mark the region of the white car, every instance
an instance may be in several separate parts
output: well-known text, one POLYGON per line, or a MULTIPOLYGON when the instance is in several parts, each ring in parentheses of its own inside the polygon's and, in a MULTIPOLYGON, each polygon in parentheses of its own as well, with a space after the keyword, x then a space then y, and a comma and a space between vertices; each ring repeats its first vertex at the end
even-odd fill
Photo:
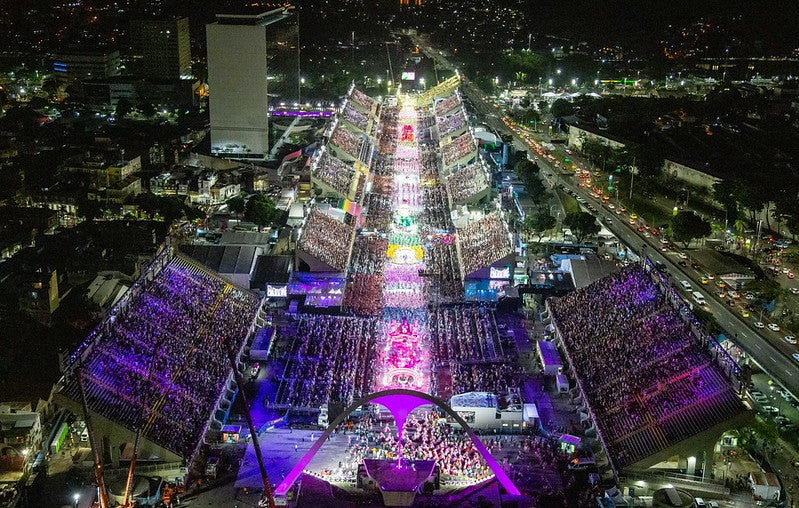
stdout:
POLYGON ((780 410, 776 407, 768 405, 762 407, 763 411, 770 414, 778 414, 780 410))
POLYGON ((753 323, 754 327, 758 329, 763 329, 765 326, 763 322, 757 321, 753 323))
POLYGON ((770 323, 769 322, 768 327, 771 331, 777 332, 780 331, 780 327, 776 324, 774 323, 770 323))
POLYGON ((691 285, 688 281, 682 280, 681 282, 680 280, 680 285, 687 291, 692 291, 692 287, 691 285))
POLYGON ((678 252, 677 255, 678 258, 683 259, 688 259, 688 254, 687 254, 684 252, 678 252))
POLYGON ((660 240, 661 243, 664 244, 668 244, 668 239, 667 239, 663 237, 661 237, 660 240))
POLYGON ((799 362, 799 353, 793 353, 792 356, 795 361, 799 362))
POLYGON ((790 343, 788 344, 796 345, 797 343, 797 339, 792 335, 786 335, 784 338, 785 342, 790 343))
POLYGON ((799 288, 792 287, 791 289, 790 287, 790 292, 795 295, 799 295, 799 288))

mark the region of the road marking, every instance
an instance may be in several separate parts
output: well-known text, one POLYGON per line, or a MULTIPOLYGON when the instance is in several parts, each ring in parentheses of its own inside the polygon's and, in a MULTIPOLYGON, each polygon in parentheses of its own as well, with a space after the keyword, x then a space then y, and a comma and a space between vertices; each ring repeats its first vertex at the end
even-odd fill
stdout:
POLYGON ((790 376, 793 376, 793 374, 789 369, 785 369, 786 373, 790 376))

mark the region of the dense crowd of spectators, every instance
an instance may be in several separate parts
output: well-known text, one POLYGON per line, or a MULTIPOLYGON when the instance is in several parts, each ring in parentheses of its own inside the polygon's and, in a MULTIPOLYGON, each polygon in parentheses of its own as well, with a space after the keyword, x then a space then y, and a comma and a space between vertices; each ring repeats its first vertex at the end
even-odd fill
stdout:
POLYGON ((476 146, 473 138, 471 132, 466 132, 450 142, 441 147, 441 152, 444 165, 447 166, 467 155, 476 151, 476 146))
POLYGON ((357 89, 358 88, 353 88, 349 96, 349 100, 350 100, 357 104, 367 111, 371 111, 375 104, 375 100, 373 98, 357 89))
POLYGON ((457 236, 460 247, 461 260, 465 275, 496 262, 514 251, 506 223, 499 213, 495 212, 487 215, 480 219, 469 224, 457 232, 457 236))
POLYGON ((444 116, 451 111, 460 105, 460 98, 457 93, 453 93, 452 95, 448 97, 438 101, 435 105, 435 114, 440 117, 444 116))
POLYGON ((385 231, 389 227, 393 215, 391 206, 392 202, 390 194, 385 194, 372 192, 366 195, 365 204, 365 219, 364 223, 366 228, 379 231, 385 231))
POLYGON ((347 104, 340 114, 342 118, 350 123, 358 129, 365 132, 368 125, 369 117, 365 114, 362 113, 350 104, 347 104))
POLYGON ((302 228, 302 234, 298 243, 298 249, 308 253, 337 270, 345 271, 348 265, 354 232, 353 227, 331 217, 315 208, 309 214, 305 223, 302 228))
POLYGON ((338 147, 356 160, 361 160, 361 153, 364 142, 364 137, 344 128, 340 123, 335 129, 330 138, 329 143, 338 147))
POLYGON ((463 128, 466 124, 466 117, 462 110, 448 117, 438 119, 438 129, 440 138, 443 138, 463 128))
MULTIPOLYGON (((190 457, 196 449, 231 371, 227 347, 238 353, 252 328, 260 301, 255 295, 229 285, 217 275, 178 255, 149 281, 130 290, 136 292, 117 315, 110 317, 87 362, 80 370, 89 407, 98 413, 129 428, 141 428, 151 440, 185 457, 190 457)), ((65 388, 67 395, 80 401, 78 381, 74 376, 65 388)))
POLYGON ((339 402, 347 406, 364 395, 370 393, 374 382, 372 374, 379 328, 378 321, 370 318, 316 315, 300 315, 295 323, 296 329, 290 331, 293 341, 286 357, 286 365, 280 380, 276 400, 276 404, 297 407, 317 408, 330 401, 339 402))
POLYGON ((448 175, 446 179, 446 187, 451 199, 455 203, 460 203, 485 190, 489 187, 489 180, 485 169, 480 162, 476 162, 465 167, 448 175))
MULTIPOLYGON (((415 411, 407 420, 402 437, 402 457, 411 460, 434 460, 438 466, 445 482, 451 477, 457 478, 483 479, 492 473, 466 433, 455 429, 433 411, 415 411)), ((353 478, 358 466, 365 458, 381 459, 397 457, 397 427, 382 423, 372 416, 368 415, 354 426, 349 446, 349 460, 345 462, 349 473, 353 478)))
POLYGON ((432 355, 436 362, 443 364, 448 364, 460 362, 495 362, 505 358, 492 312, 486 306, 464 305, 450 307, 440 307, 430 311, 429 316, 429 325, 432 355))
POLYGON ((446 189, 443 185, 437 184, 422 187, 422 210, 419 216, 420 221, 423 227, 428 230, 452 231, 453 226, 446 189))
POLYGON ((322 182, 331 187, 344 196, 348 196, 353 185, 353 181, 362 175, 355 170, 353 164, 340 160, 326 151, 320 158, 318 162, 312 167, 312 177, 322 182))
POLYGON ((349 270, 351 273, 372 274, 382 274, 385 267, 387 248, 388 250, 388 241, 377 236, 360 236, 355 239, 349 270))
POLYGON ((601 432, 617 467, 623 467, 686 437, 734 416, 741 407, 734 392, 707 351, 692 334, 688 325, 668 302, 645 270, 638 266, 632 266, 561 298, 551 301, 550 306, 564 346, 601 432))
POLYGON ((379 315, 384 305, 383 296, 384 278, 382 274, 375 274, 353 273, 348 276, 347 283, 344 294, 343 305, 346 311, 361 316, 374 316, 379 315))
POLYGON ((425 263, 429 272, 435 274, 434 278, 428 279, 428 284, 434 284, 439 297, 445 302, 455 302, 463 300, 463 286, 461 278, 458 257, 453 235, 434 235, 431 241, 425 246, 425 263))

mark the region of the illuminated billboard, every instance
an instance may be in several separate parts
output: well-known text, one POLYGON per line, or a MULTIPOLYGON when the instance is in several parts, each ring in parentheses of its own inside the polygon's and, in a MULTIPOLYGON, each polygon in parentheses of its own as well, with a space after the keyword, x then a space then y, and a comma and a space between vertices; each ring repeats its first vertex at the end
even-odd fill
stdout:
POLYGON ((499 268, 491 267, 490 270, 490 279, 510 279, 510 268, 511 267, 507 266, 503 268, 499 268))
POLYGON ((401 79, 404 81, 413 81, 416 79, 415 75, 415 71, 403 71, 401 75, 401 79))

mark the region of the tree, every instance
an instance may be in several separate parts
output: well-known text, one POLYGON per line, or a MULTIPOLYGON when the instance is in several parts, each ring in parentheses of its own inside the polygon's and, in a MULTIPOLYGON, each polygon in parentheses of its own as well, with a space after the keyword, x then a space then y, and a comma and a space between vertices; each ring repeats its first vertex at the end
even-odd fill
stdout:
POLYGON ((42 90, 51 98, 57 95, 60 85, 57 79, 51 77, 46 79, 42 83, 42 90))
POLYGON ((117 119, 122 119, 126 116, 133 110, 133 106, 132 102, 128 99, 123 97, 118 100, 115 110, 115 115, 117 119))
POLYGON ((580 211, 582 212, 573 212, 566 215, 564 223, 572 232, 580 244, 587 237, 600 233, 601 227, 596 221, 595 217, 590 213, 580 211))
POLYGON ((146 117, 152 117, 156 112, 156 108, 152 103, 148 102, 142 102, 138 104, 138 108, 142 115, 146 117))
POLYGON ((280 211, 276 209, 275 205, 271 198, 263 194, 256 194, 247 201, 245 208, 245 219, 258 225, 260 230, 264 225, 270 225, 278 221, 280 217, 280 211))
POLYGON ((85 198, 78 201, 78 215, 85 218, 87 220, 92 220, 96 218, 101 216, 103 211, 102 206, 99 201, 85 198))
POLYGON ((738 184, 730 180, 721 180, 713 185, 713 196, 716 201, 722 204, 725 210, 727 224, 734 224, 738 217, 738 202, 737 197, 739 189, 738 184))
POLYGON ((537 213, 528 215, 525 220, 522 227, 524 232, 529 235, 534 233, 538 238, 538 242, 540 242, 544 235, 556 225, 556 218, 547 211, 541 211, 537 213))
POLYGON ((686 249, 692 240, 705 237, 711 235, 711 228, 709 223, 697 215, 692 211, 683 210, 678 212, 672 219, 671 229, 673 240, 683 243, 686 249))
POLYGON ((550 111, 551 115, 555 118, 571 115, 574 111, 574 105, 568 101, 564 99, 558 99, 551 105, 550 111))
POLYGON ((226 203, 230 211, 235 214, 240 215, 245 212, 246 206, 245 200, 240 196, 235 196, 230 198, 226 203))

